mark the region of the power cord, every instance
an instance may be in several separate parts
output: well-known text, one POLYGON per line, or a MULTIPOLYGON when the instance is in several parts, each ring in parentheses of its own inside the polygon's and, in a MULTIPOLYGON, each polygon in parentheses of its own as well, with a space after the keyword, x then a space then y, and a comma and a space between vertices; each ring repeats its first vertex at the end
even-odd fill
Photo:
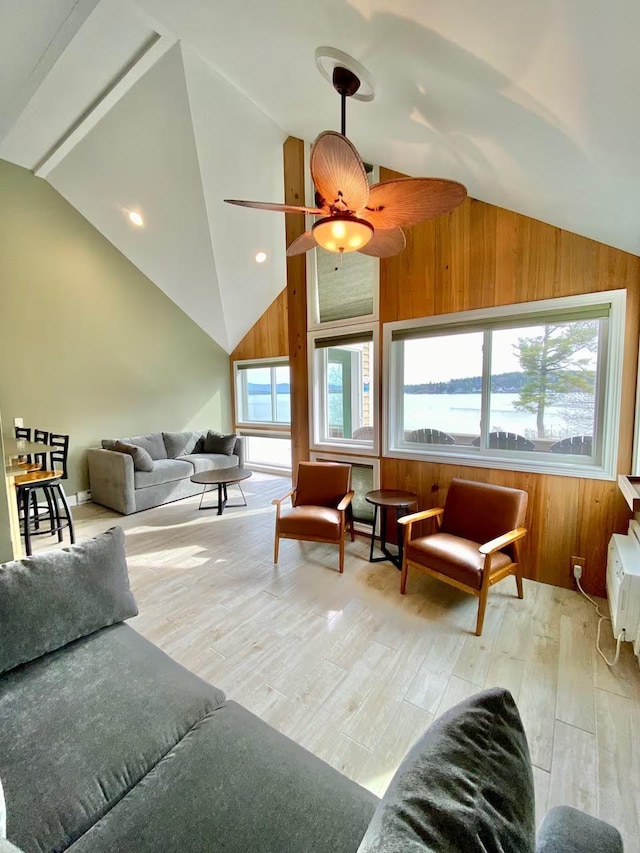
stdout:
POLYGON ((580 575, 575 571, 581 567, 576 566, 574 569, 574 575, 578 589, 587 600, 595 607, 597 615, 600 617, 598 623, 596 641, 596 649, 605 662, 610 668, 616 665, 619 659, 622 635, 619 636, 616 643, 616 652, 613 661, 610 661, 603 652, 600 647, 601 626, 604 621, 612 622, 610 617, 601 613, 600 609, 596 601, 587 594, 583 588, 580 579, 580 575))

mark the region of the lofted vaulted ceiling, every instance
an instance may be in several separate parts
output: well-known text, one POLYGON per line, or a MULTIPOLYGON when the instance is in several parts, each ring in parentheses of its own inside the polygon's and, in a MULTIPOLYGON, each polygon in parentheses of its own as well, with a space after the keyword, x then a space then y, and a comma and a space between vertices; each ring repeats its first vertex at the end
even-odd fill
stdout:
POLYGON ((462 181, 473 196, 640 255, 640 113, 633 108, 640 82, 640 56, 636 45, 640 24, 640 5, 634 0, 485 0, 313 0, 233 0, 60 0, 52 4, 4 1, 0 29, 0 156, 35 170, 57 189, 222 346, 230 351, 285 284, 283 216, 224 206, 223 197, 283 201, 282 142, 288 133, 311 141, 320 131, 339 127, 339 100, 315 68, 314 48, 326 44, 350 53, 370 70, 376 84, 373 102, 349 104, 347 133, 365 159, 414 175, 440 176, 462 181), (122 211, 137 208, 144 214, 145 228, 133 229, 122 211), (262 249, 268 262, 258 266, 253 258, 262 249))

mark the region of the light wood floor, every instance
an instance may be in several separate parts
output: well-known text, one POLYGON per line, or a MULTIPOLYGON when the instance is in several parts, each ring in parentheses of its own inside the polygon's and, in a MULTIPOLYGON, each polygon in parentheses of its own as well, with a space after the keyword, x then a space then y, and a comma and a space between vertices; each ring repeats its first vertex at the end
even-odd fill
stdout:
MULTIPOLYGON (((399 596, 399 572, 389 563, 368 563, 368 540, 362 537, 348 544, 345 575, 338 575, 336 547, 282 540, 278 567, 272 564, 273 510, 269 501, 289 490, 288 480, 258 473, 244 484, 248 509, 227 509, 222 517, 197 510, 197 497, 124 518, 92 504, 74 508, 79 538, 87 538, 117 523, 125 527, 131 583, 141 610, 132 625, 184 665, 221 688, 253 712, 380 796, 406 751, 438 714, 484 687, 500 685, 512 690, 526 727, 533 762, 539 820, 554 804, 569 804, 611 821, 623 834, 627 853, 640 852, 640 669, 629 644, 624 644, 620 663, 611 671, 595 652, 595 609, 577 593, 527 581, 523 602, 515 597, 515 580, 507 579, 491 591, 482 638, 473 635, 477 601, 425 576, 411 575, 406 597, 399 596)), ((613 642, 604 624, 605 649, 612 656, 613 642)), ((52 546, 40 540, 38 548, 52 546)))

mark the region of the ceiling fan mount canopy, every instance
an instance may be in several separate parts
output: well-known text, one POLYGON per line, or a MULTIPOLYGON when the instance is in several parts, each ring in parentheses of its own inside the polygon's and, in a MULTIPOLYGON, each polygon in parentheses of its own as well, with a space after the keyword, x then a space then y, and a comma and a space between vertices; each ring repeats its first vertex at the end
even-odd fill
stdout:
POLYGON ((361 100, 373 99, 372 83, 367 71, 349 56, 331 48, 317 48, 316 61, 323 76, 330 80, 341 98, 341 133, 327 130, 318 136, 311 149, 310 168, 315 190, 315 207, 225 199, 228 203, 260 209, 323 217, 290 244, 287 250, 287 256, 301 254, 317 246, 339 253, 356 251, 376 257, 391 257, 404 249, 406 242, 402 228, 449 213, 465 200, 467 188, 455 181, 437 178, 404 178, 383 182, 370 186, 362 159, 346 135, 346 100, 351 97, 361 100), (322 60, 332 61, 331 77, 322 60))
POLYGON ((357 75, 347 68, 338 65, 334 67, 332 81, 334 89, 343 97, 352 97, 359 90, 361 83, 360 79, 357 75))

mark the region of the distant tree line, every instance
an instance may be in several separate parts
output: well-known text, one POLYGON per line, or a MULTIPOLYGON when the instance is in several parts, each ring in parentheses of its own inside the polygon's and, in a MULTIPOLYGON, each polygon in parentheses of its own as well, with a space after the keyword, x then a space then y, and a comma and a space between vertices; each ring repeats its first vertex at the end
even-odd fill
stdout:
MULTIPOLYGON (((482 387, 482 376, 476 376, 449 380, 445 382, 438 382, 404 385, 405 394, 463 394, 481 393, 482 387)), ((572 388, 576 387, 580 390, 587 393, 593 393, 595 382, 595 371, 570 371, 566 370, 562 378, 562 382, 555 377, 549 380, 549 391, 554 390, 558 393, 568 392, 572 388)), ((531 382, 530 375, 522 372, 510 372, 491 376, 491 393, 516 393, 521 394, 531 382)))
MULTIPOLYGON (((248 382, 247 385, 247 389, 248 395, 262 395, 271 394, 271 384, 265 384, 248 382)), ((276 392, 279 394, 290 394, 290 383, 278 383, 276 387, 276 392)))
MULTIPOLYGON (((405 385, 404 390, 406 394, 463 394, 480 393, 482 389, 482 376, 452 379, 444 382, 436 382, 405 385)), ((519 393, 527 379, 526 373, 518 372, 509 372, 492 376, 491 389, 493 393, 519 393)))

